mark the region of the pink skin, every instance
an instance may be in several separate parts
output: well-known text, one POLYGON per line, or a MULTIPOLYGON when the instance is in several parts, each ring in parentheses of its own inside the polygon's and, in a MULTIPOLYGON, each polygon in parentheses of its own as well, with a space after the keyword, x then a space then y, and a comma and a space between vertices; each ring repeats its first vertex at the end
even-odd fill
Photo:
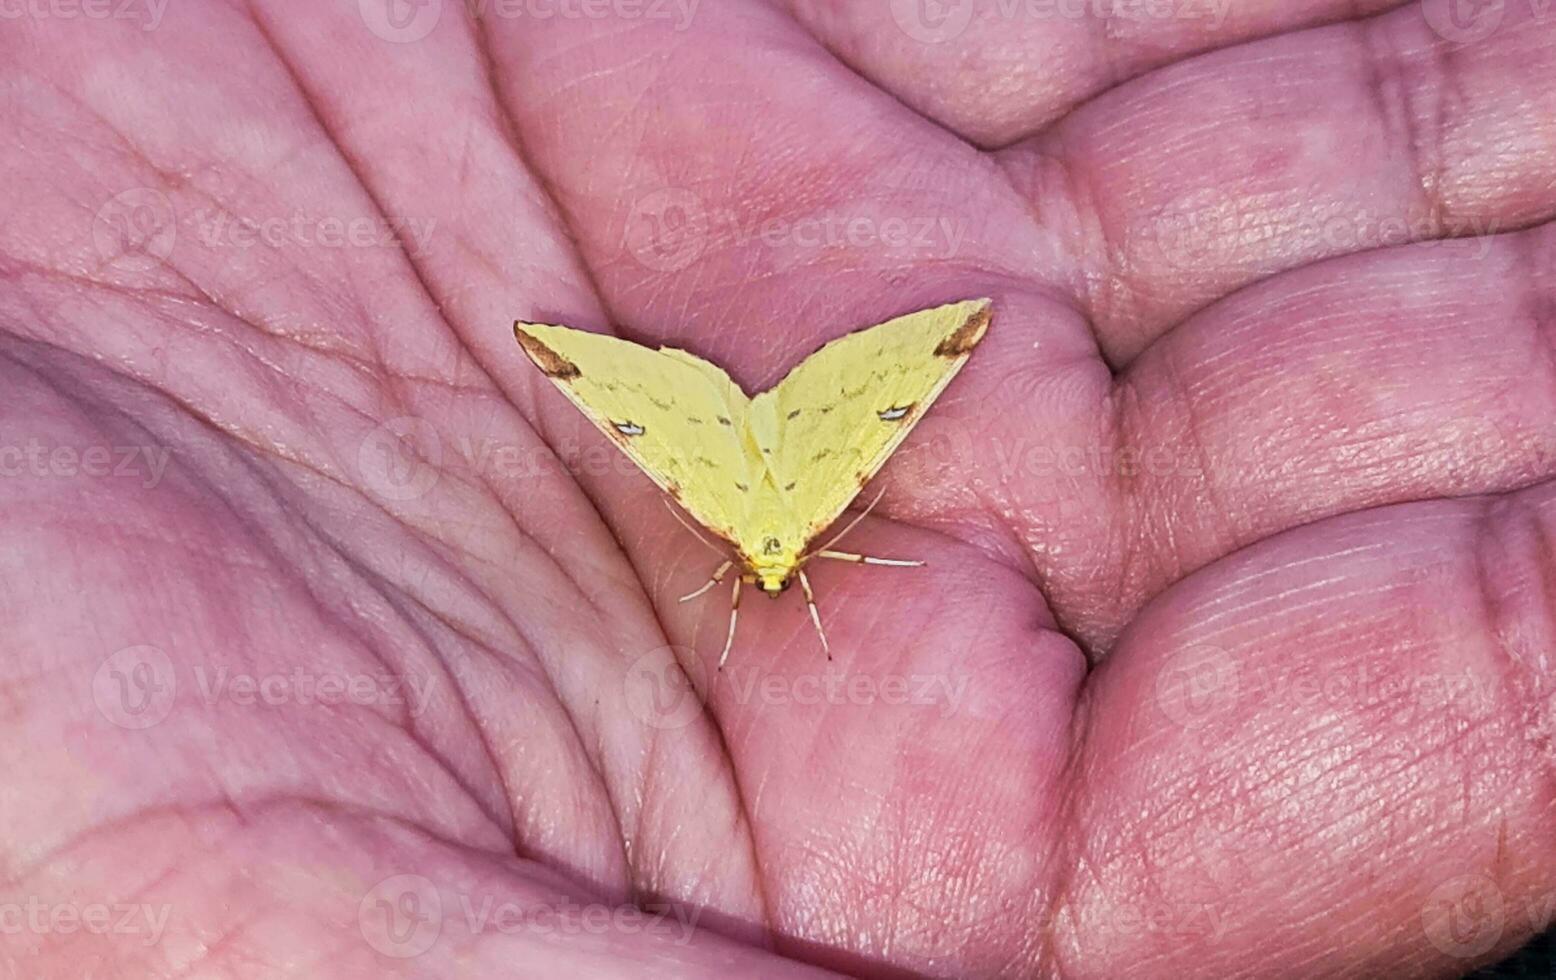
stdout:
POLYGON ((395 44, 369 31, 356 1, 171 4, 157 22, 30 13, 0 25, 0 465, 1 913, 0 974, 34 977, 782 976, 901 971, 968 976, 1452 976, 1513 949, 1556 913, 1556 355, 1556 18, 1511 1, 1488 36, 1449 44, 1417 8, 1329 2, 1238 6, 1222 21, 1046 18, 988 2, 959 35, 931 45, 904 32, 883 0, 701 3, 688 23, 638 16, 471 17, 451 1, 428 36, 395 44), (881 477, 883 504, 838 547, 930 562, 921 570, 809 564, 835 660, 826 664, 799 594, 745 604, 730 666, 712 671, 727 625, 726 589, 679 604, 718 564, 513 345, 513 319, 546 319, 689 347, 759 388, 836 333, 930 304, 981 294, 998 304, 988 339, 881 477), (66 928, 92 904, 166 912, 163 927, 66 928), (404 251, 371 241, 382 215, 429 234, 404 251), (686 904, 654 927, 603 907, 667 900, 686 904), (388 678, 421 685, 408 704, 388 678))

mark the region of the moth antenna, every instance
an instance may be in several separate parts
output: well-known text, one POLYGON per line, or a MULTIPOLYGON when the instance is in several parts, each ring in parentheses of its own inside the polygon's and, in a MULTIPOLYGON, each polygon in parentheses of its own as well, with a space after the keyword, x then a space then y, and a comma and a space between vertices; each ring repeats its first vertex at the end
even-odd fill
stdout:
POLYGON ((722 557, 725 553, 709 542, 687 521, 679 514, 669 500, 662 497, 661 499, 671 514, 675 517, 677 521, 710 550, 722 557))
POLYGON ((873 500, 837 534, 818 549, 814 549, 805 556, 806 557, 828 550, 865 518, 884 496, 885 488, 883 487, 873 500))

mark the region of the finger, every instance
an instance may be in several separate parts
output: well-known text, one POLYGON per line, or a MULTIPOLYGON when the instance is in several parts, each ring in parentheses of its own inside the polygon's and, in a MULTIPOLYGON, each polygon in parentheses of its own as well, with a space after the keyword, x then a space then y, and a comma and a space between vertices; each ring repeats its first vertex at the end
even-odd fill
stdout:
POLYGON ((1552 575, 1556 525, 1556 485, 1546 484, 1507 496, 1403 505, 1327 520, 1266 541, 1183 582, 1143 613, 1093 680, 1083 711, 1089 720, 1079 764, 1068 861, 1075 876, 1054 899, 1062 955, 1103 975, 1147 960, 1162 975, 1227 976, 1254 970, 1251 964, 1301 959, 1305 972, 1324 975, 1454 975, 1507 952, 1549 923, 1556 891, 1556 856, 1549 817, 1556 794, 1556 596, 1552 575))
POLYGON ((1006 168, 1049 223, 1066 221, 1081 250, 1079 282, 1089 284, 1081 300, 1111 361, 1123 364, 1190 312, 1254 280, 1325 257, 1411 241, 1502 232, 1530 225, 1556 214, 1556 188, 1548 178, 1556 162, 1556 89, 1543 83, 1556 69, 1556 18, 1539 18, 1523 5, 1509 4, 1498 31, 1469 45, 1454 44, 1431 30, 1415 5, 1370 20, 1268 39, 1155 72, 1076 111, 1052 131, 1001 156, 1006 168))
POLYGON ((1301 5, 1230 4, 1216 0, 1174 0, 1170 3, 1134 4, 1055 0, 891 0, 884 2, 823 3, 816 0, 791 0, 790 8, 839 58, 914 108, 981 146, 1000 146, 1031 134, 1094 95, 1161 65, 1192 55, 1283 31, 1291 31, 1386 8, 1387 0, 1372 0, 1359 6, 1332 2, 1301 5))
POLYGON ((1217 305, 1194 318, 1141 357, 1121 381, 1119 427, 1129 465, 1110 472, 1125 501, 1124 581, 1095 586, 1084 598, 1067 593, 1060 607, 1088 623, 1082 631, 1109 634, 1166 583, 1260 538, 1325 516, 1400 501, 1502 491, 1556 476, 1556 261, 1556 227, 1546 227, 1469 246, 1405 247, 1358 256, 1279 277, 1217 305))

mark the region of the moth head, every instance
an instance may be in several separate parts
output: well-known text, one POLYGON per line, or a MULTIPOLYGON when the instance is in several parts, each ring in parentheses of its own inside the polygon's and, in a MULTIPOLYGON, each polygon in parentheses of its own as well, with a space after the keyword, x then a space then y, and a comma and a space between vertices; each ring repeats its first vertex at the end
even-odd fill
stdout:
POLYGON ((777 536, 769 536, 764 538, 756 553, 742 556, 746 565, 751 580, 770 597, 776 597, 791 586, 801 559, 796 549, 787 545, 777 536))
POLYGON ((771 598, 775 598, 790 587, 793 581, 793 569, 786 573, 770 572, 758 575, 758 586, 771 598))

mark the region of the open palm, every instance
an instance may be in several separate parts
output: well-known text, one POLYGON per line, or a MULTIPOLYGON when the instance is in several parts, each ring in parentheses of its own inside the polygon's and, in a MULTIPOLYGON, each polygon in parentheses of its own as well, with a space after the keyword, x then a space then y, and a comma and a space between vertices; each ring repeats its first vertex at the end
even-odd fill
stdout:
POLYGON ((0 444, 4 887, 0 962, 26 976, 459 976, 863 974, 1149 976, 1454 974, 1518 945, 1555 912, 1556 493, 1556 240, 1546 222, 1556 211, 1556 21, 1511 2, 1467 19, 1432 3, 1359 16, 1355 3, 1192 11, 1189 4, 1104 21, 1036 3, 563 4, 330 2, 127 5, 121 17, 44 4, 2 25, 0 444), (758 391, 827 339, 907 311, 983 294, 996 302, 988 339, 877 480, 882 504, 848 536, 850 550, 928 560, 922 569, 811 565, 835 659, 823 656, 799 595, 746 599, 729 667, 713 671, 728 620, 723 590, 679 604, 721 561, 676 521, 655 489, 538 374, 513 343, 514 319, 558 322, 691 349, 758 391))

